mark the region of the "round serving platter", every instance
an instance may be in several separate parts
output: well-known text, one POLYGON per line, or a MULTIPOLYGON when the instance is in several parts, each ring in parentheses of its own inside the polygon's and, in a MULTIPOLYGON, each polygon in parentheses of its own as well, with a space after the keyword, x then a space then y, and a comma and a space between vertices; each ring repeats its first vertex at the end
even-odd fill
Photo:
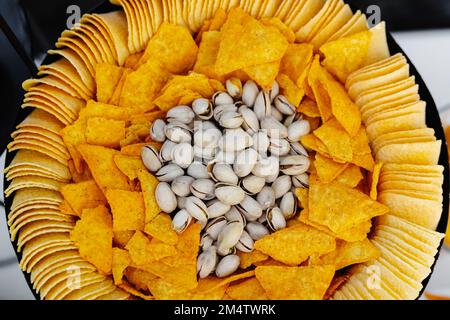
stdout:
MULTIPOLYGON (((402 53, 408 61, 410 68, 410 75, 415 76, 415 80, 419 87, 419 92, 421 100, 425 101, 427 105, 426 120, 427 126, 434 129, 436 138, 442 141, 441 151, 439 161, 439 165, 444 166, 443 201, 443 209, 437 229, 438 232, 445 234, 448 220, 449 204, 449 197, 444 195, 449 195, 450 191, 449 178, 450 178, 447 146, 444 131, 436 105, 431 94, 422 78, 413 64, 406 54, 397 43, 392 36, 387 27, 387 40, 391 55, 402 53)), ((108 0, 89 12, 91 13, 105 13, 117 10, 120 10, 120 8, 111 4, 108 0)), ((443 244, 443 240, 439 247, 438 253, 436 254, 434 263, 431 267, 431 273, 422 283, 423 288, 418 298, 422 295, 433 273, 434 267, 439 256, 439 252, 443 244)), ((15 125, 20 124, 32 110, 22 109, 18 106, 16 107, 20 109, 15 120, 15 125)), ((27 283, 36 300, 40 300, 40 297, 33 288, 29 273, 23 272, 27 283)), ((12 205, 13 197, 10 197, 5 200, 5 213, 7 217, 12 205)), ((5 163, 5 167, 9 166, 15 155, 15 152, 7 152, 5 163)), ((17 249, 17 241, 13 241, 12 245, 19 261, 21 260, 22 255, 17 249)), ((59 58, 52 56, 47 56, 42 64, 48 64, 53 62, 59 58)), ((353 12, 364 9, 355 6, 351 6, 353 12)), ((9 183, 4 176, 4 190, 8 187, 9 183)))

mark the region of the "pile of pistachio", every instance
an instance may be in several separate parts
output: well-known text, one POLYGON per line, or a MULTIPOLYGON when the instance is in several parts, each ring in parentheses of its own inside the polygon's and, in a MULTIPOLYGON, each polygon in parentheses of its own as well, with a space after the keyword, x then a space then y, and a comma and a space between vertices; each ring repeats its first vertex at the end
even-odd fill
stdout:
POLYGON ((160 151, 150 145, 142 149, 142 162, 160 181, 155 192, 156 200, 161 210, 172 215, 174 231, 183 233, 193 220, 201 223, 203 230, 198 265, 199 278, 204 278, 214 272, 219 277, 228 276, 238 269, 240 261, 237 251, 250 252, 254 251, 254 242, 271 233, 286 227, 286 221, 297 213, 297 201, 293 189, 308 187, 308 171, 310 163, 307 151, 298 141, 310 132, 310 125, 284 96, 279 94, 279 87, 276 82, 270 91, 260 90, 253 81, 248 81, 242 86, 240 79, 232 78, 226 82, 227 92, 218 92, 210 99, 197 99, 189 106, 178 106, 167 112, 166 121, 156 119, 150 130, 152 140, 163 143, 160 151))

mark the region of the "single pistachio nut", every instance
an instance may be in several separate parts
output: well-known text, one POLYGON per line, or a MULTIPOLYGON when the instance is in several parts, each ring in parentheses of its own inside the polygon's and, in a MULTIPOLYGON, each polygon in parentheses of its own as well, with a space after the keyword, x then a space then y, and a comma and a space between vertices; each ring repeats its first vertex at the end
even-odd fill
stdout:
POLYGON ((278 95, 275 99, 274 102, 276 109, 285 115, 290 116, 296 113, 296 108, 288 101, 286 97, 282 95, 278 95))
POLYGON ((187 143, 191 143, 192 139, 191 132, 190 128, 185 124, 180 122, 173 122, 166 125, 165 131, 166 137, 170 140, 175 143, 181 143, 185 142, 187 143))
POLYGON ((243 124, 244 120, 242 116, 239 112, 232 111, 228 111, 223 113, 222 113, 219 119, 219 123, 221 127, 229 129, 233 129, 238 128, 243 124))
POLYGON ((210 128, 208 129, 195 131, 194 136, 194 145, 203 148, 216 148, 218 145, 220 138, 221 140, 222 135, 221 131, 216 128, 210 128))
POLYGON ((239 186, 227 184, 225 183, 218 183, 216 186, 215 193, 216 197, 223 203, 231 206, 239 204, 244 198, 245 197, 245 193, 239 186))
POLYGON ((245 226, 247 221, 246 220, 244 216, 237 210, 235 206, 232 206, 229 211, 225 214, 225 216, 228 222, 235 221, 237 221, 241 223, 245 226))
POLYGON ((160 182, 157 186, 155 190, 155 195, 156 201, 159 207, 163 212, 170 213, 174 211, 177 207, 177 199, 174 193, 173 193, 169 184, 165 182, 160 182))
POLYGON ((260 155, 265 156, 266 156, 268 150, 270 145, 270 140, 266 133, 262 131, 257 131, 253 136, 253 143, 254 141, 252 148, 254 148, 260 155))
POLYGON ((211 246, 206 250, 201 253, 197 259, 197 271, 200 278, 203 279, 209 276, 215 270, 217 263, 218 259, 215 246, 211 246))
POLYGON ((256 176, 265 178, 279 173, 279 160, 277 157, 271 156, 266 158, 262 157, 260 158, 252 170, 252 173, 256 176))
POLYGON ((279 111, 277 110, 279 109, 273 108, 271 110, 271 116, 281 123, 283 123, 284 115, 279 111))
POLYGON ((226 88, 228 93, 231 97, 235 99, 239 99, 242 96, 243 88, 241 81, 239 78, 231 78, 226 81, 226 88))
POLYGON ((262 224, 258 222, 249 222, 246 226, 246 230, 250 236, 254 241, 260 240, 261 239, 270 233, 268 229, 262 224))
POLYGON ((254 242, 253 240, 248 233, 244 230, 241 236, 241 237, 235 247, 236 247, 236 249, 242 252, 249 253, 253 251, 254 249, 254 242))
POLYGON ((196 179, 205 179, 209 178, 209 174, 208 173, 207 168, 203 163, 196 161, 195 161, 188 167, 187 172, 187 174, 192 177, 196 179))
POLYGON ((223 203, 221 202, 217 199, 212 199, 207 205, 208 215, 210 219, 216 218, 220 216, 224 216, 231 208, 231 206, 223 203))
POLYGON ((257 200, 261 206, 262 210, 265 210, 275 205, 276 198, 275 197, 275 193, 271 187, 267 186, 265 186, 257 195, 257 200))
POLYGON ((174 149, 177 144, 173 142, 170 140, 166 140, 163 144, 160 150, 159 154, 159 158, 164 162, 168 162, 173 160, 173 153, 174 149))
POLYGON ((243 121, 242 126, 247 133, 251 135, 255 134, 259 129, 259 121, 256 115, 253 110, 244 105, 239 108, 239 111, 242 116, 243 121))
POLYGON ((166 139, 165 130, 166 124, 163 120, 159 119, 156 119, 153 123, 150 130, 150 137, 153 141, 160 142, 164 142, 166 139))
POLYGON ((288 128, 288 139, 293 142, 298 142, 303 137, 309 134, 311 129, 309 121, 305 120, 301 120, 299 121, 293 122, 288 128))
POLYGON ((278 199, 280 198, 287 193, 291 189, 292 185, 292 181, 290 176, 282 175, 277 178, 272 184, 272 189, 274 190, 275 198, 278 199))
POLYGON ((192 221, 192 217, 186 210, 182 209, 176 213, 172 221, 172 226, 175 231, 179 234, 183 233, 187 228, 191 222, 192 221))
POLYGON ((233 98, 227 93, 225 92, 218 92, 213 95, 212 100, 213 104, 216 106, 231 104, 235 103, 234 102, 233 98))
POLYGON ((227 129, 222 137, 219 141, 218 145, 220 149, 226 152, 234 152, 243 150, 253 145, 253 140, 251 136, 240 128, 236 129, 227 129))
POLYGON ((246 194, 250 195, 254 195, 260 192, 265 185, 265 179, 261 177, 258 177, 254 175, 248 175, 248 176, 241 180, 239 184, 239 186, 243 189, 246 194))
POLYGON ((302 155, 306 157, 308 157, 308 153, 304 147, 298 142, 291 142, 291 155, 302 155))
POLYGON ((273 117, 269 116, 264 118, 261 121, 261 127, 266 133, 269 137, 273 138, 284 139, 288 137, 288 129, 280 122, 273 117))
POLYGON ((277 96, 279 95, 280 91, 280 87, 277 81, 274 81, 273 86, 272 84, 272 89, 270 91, 270 96, 271 102, 274 102, 277 96))
POLYGON ((310 163, 309 159, 307 157, 299 155, 289 155, 291 156, 287 156, 280 159, 280 171, 287 175, 294 176, 300 175, 304 173, 309 169, 310 163))
POLYGON ((259 91, 258 87, 254 81, 250 80, 244 84, 242 98, 243 103, 249 107, 253 107, 255 103, 256 98, 259 92, 259 91))
POLYGON ((256 221, 262 214, 262 208, 258 201, 257 201, 253 198, 247 195, 246 195, 243 201, 236 206, 236 209, 245 217, 247 221, 256 221))
POLYGON ((222 278, 226 277, 232 274, 238 269, 240 264, 240 260, 239 256, 235 255, 228 255, 224 257, 223 257, 217 265, 216 270, 215 272, 217 277, 222 278))
POLYGON ((162 165, 161 161, 159 157, 159 152, 155 147, 147 145, 147 146, 143 147, 141 151, 141 158, 143 163, 147 169, 151 172, 155 172, 159 170, 162 166, 162 165))
POLYGON ((212 180, 216 182, 221 182, 230 184, 235 185, 237 185, 238 181, 238 177, 231 166, 225 163, 221 163, 216 160, 214 160, 209 163, 207 167, 208 173, 212 180))
POLYGON ((168 111, 166 117, 168 122, 178 122, 186 124, 188 124, 192 122, 195 116, 195 114, 191 107, 185 106, 176 106, 168 111))
POLYGON ((208 120, 212 118, 213 116, 213 108, 212 104, 209 100, 202 98, 193 101, 192 106, 193 110, 198 117, 203 120, 208 120))
POLYGON ((194 151, 192 146, 188 143, 180 143, 174 147, 173 154, 173 163, 174 163, 181 167, 185 169, 189 167, 193 161, 194 157, 194 151))
POLYGON ((227 223, 227 218, 226 220, 225 216, 220 216, 209 221, 205 228, 205 232, 214 240, 217 240, 220 233, 227 223))
POLYGON ((178 177, 182 176, 184 175, 184 171, 178 165, 174 164, 170 164, 163 167, 159 170, 156 172, 155 176, 159 181, 164 182, 171 182, 178 177))
POLYGON ((270 93, 266 91, 260 91, 257 96, 255 102, 254 107, 253 109, 258 119, 261 121, 265 118, 271 116, 272 105, 271 104, 270 97, 270 93))
POLYGON ((257 151, 253 148, 249 148, 238 152, 233 168, 235 173, 238 177, 245 177, 251 173, 258 160, 259 155, 257 151))
POLYGON ((206 226, 209 217, 206 205, 203 201, 198 198, 194 196, 192 196, 187 198, 186 203, 186 209, 187 211, 192 217, 200 222, 203 228, 206 226))
POLYGON ((214 239, 211 238, 208 234, 204 233, 201 238, 200 242, 200 246, 203 251, 205 251, 210 248, 213 244, 214 243, 214 239))
POLYGON ((173 180, 171 184, 171 188, 172 190, 175 194, 176 195, 180 197, 185 197, 191 194, 190 187, 193 182, 194 182, 194 178, 189 176, 180 176, 173 180))
POLYGON ((291 149, 290 147, 290 143, 285 139, 271 138, 270 141, 269 152, 270 150, 271 155, 278 156, 278 157, 288 155, 291 149))
POLYGON ((275 232, 276 231, 286 228, 286 220, 283 214, 279 208, 278 207, 274 207, 267 210, 267 224, 271 230, 275 232))
POLYGON ((281 199, 279 207, 282 213, 286 220, 288 220, 295 216, 295 215, 297 211, 297 200, 293 192, 288 192, 281 199))
POLYGON ((223 256, 229 254, 239 240, 243 232, 244 226, 241 222, 237 221, 229 221, 223 228, 220 233, 218 237, 217 244, 217 250, 218 254, 223 256))
POLYGON ((213 180, 209 179, 198 179, 194 181, 193 181, 190 187, 190 190, 193 195, 198 198, 202 200, 210 200, 214 198, 215 196, 214 192, 215 190, 215 184, 213 180))
POLYGON ((307 173, 305 173, 295 176, 293 176, 292 179, 294 187, 299 188, 309 188, 309 176, 307 173))

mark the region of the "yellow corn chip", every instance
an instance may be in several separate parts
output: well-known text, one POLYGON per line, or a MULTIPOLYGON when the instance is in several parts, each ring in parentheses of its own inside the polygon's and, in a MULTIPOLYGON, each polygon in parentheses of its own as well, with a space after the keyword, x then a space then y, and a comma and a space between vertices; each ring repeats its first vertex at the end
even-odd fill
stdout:
POLYGON ((336 161, 341 162, 351 162, 353 158, 353 154, 351 142, 351 138, 349 135, 338 122, 336 119, 332 119, 322 125, 321 127, 314 131, 314 135, 321 140, 321 141, 326 147, 329 152, 331 157, 336 161))
POLYGON ((309 206, 309 219, 314 222, 318 223, 327 227, 333 232, 338 234, 345 230, 355 226, 374 217, 385 214, 390 210, 385 206, 376 202, 360 191, 349 188, 339 183, 323 184, 310 183, 309 206))
POLYGON ((345 164, 335 162, 331 159, 324 156, 319 153, 317 153, 315 157, 314 165, 319 179, 322 183, 329 183, 336 179, 341 173, 345 171, 348 166, 348 163, 343 163, 345 164))
POLYGON ((114 280, 114 283, 117 285, 122 283, 122 280, 125 269, 130 265, 131 261, 128 251, 118 248, 113 248, 112 255, 112 272, 114 280))
POLYGON ((163 212, 159 213, 155 218, 145 225, 144 231, 151 236, 167 244, 171 245, 175 245, 178 241, 178 237, 177 233, 173 230, 171 217, 167 214, 163 212))
POLYGON ((287 75, 280 73, 277 77, 277 81, 280 87, 281 92, 287 99, 291 104, 295 106, 299 106, 305 94, 303 90, 296 85, 287 75))
POLYGON ((231 72, 249 67, 276 61, 280 61, 287 49, 288 43, 284 36, 275 27, 266 26, 246 14, 239 8, 232 8, 229 13, 227 20, 222 28, 222 39, 219 50, 215 67, 216 71, 220 76, 231 72))
POLYGON ((95 76, 97 92, 97 101, 104 103, 108 103, 113 94, 115 89, 121 78, 123 73, 123 68, 113 65, 105 63, 101 63, 96 65, 95 70, 95 76))
POLYGON ((261 285, 265 290, 268 296, 272 300, 318 300, 322 299, 334 276, 335 270, 333 265, 329 266, 290 267, 272 266, 256 267, 256 277, 261 285))
POLYGON ((324 44, 320 49, 325 57, 323 65, 344 84, 349 75, 353 72, 363 67, 367 56, 372 35, 370 31, 365 31, 324 44))
POLYGON ((154 243, 149 240, 141 231, 137 231, 127 244, 126 248, 129 252, 130 257, 134 265, 138 266, 142 266, 147 265, 160 260, 166 257, 171 256, 177 254, 177 250, 173 246, 162 243, 154 243))
POLYGON ((146 170, 145 166, 144 166, 140 157, 138 156, 130 156, 121 154, 117 154, 119 155, 114 156, 114 161, 119 170, 128 177, 128 179, 132 180, 137 179, 139 171, 144 170, 146 170))
POLYGON ((327 253, 335 249, 335 239, 327 234, 304 224, 299 224, 294 226, 278 231, 255 242, 255 248, 265 254, 269 255, 274 259, 288 265, 298 265, 305 261, 311 254, 318 253, 327 253))
POLYGON ((104 193, 106 188, 112 188, 124 190, 130 190, 127 177, 121 173, 121 172, 114 163, 114 156, 120 153, 118 151, 99 146, 95 146, 86 144, 78 145, 78 150, 81 154, 86 162, 93 176, 95 181, 104 193))
POLYGON ((81 218, 77 223, 71 233, 71 239, 79 249, 81 257, 92 263, 103 274, 111 274, 112 256, 112 240, 113 236, 111 216, 107 208, 103 206, 99 206, 92 209, 84 209, 81 218))
POLYGON ((367 238, 361 241, 353 242, 337 241, 336 251, 322 256, 317 256, 309 260, 310 265, 329 265, 333 264, 336 266, 336 270, 339 270, 351 265, 356 264, 362 263, 376 259, 380 256, 380 251, 372 244, 370 240, 367 238))
POLYGON ((301 113, 309 117, 316 118, 320 118, 320 113, 318 108, 316 102, 307 97, 302 102, 297 109, 297 112, 301 113))
POLYGON ((181 74, 190 71, 196 60, 198 48, 191 34, 187 28, 181 26, 165 23, 163 23, 155 35, 150 40, 140 63, 144 64, 151 60, 160 62, 162 67, 169 72, 175 74, 181 74))
POLYGON ((86 134, 86 143, 96 145, 112 148, 118 148, 121 140, 125 138, 125 121, 115 120, 103 118, 91 118, 87 120, 86 134))
POLYGON ((365 178, 362 174, 361 170, 358 166, 351 164, 335 179, 335 181, 344 185, 350 188, 354 188, 365 178))
POLYGON ((233 285, 229 286, 226 292, 232 299, 241 300, 264 300, 268 299, 264 289, 260 284, 256 277, 254 277, 233 285))
POLYGON ((269 257, 265 254, 257 250, 253 250, 253 251, 249 253, 241 252, 243 251, 238 251, 237 255, 239 256, 240 260, 240 268, 242 269, 246 269, 257 262, 260 262, 268 259, 269 257))
POLYGON ((189 104, 198 97, 211 98, 214 93, 213 89, 210 84, 208 78, 204 75, 193 72, 186 76, 174 76, 166 85, 162 90, 162 94, 155 100, 155 104, 161 109, 166 111, 175 106, 180 105, 181 102, 189 104))
POLYGON ((307 75, 308 68, 312 61, 313 57, 313 53, 314 47, 309 44, 290 44, 281 62, 280 72, 285 74, 289 76, 292 81, 298 86, 301 87, 307 75))
POLYGON ((153 101, 160 92, 169 78, 169 73, 163 69, 157 60, 151 59, 136 70, 128 74, 124 83, 120 99, 120 106, 131 108, 141 112, 145 112, 153 109, 154 104, 153 101))
POLYGON ((100 205, 106 205, 107 203, 106 199, 101 191, 93 180, 89 180, 83 182, 71 184, 66 184, 59 190, 67 203, 74 211, 78 216, 81 216, 83 209, 94 208, 100 205))
POLYGON ((145 223, 146 225, 152 221, 161 211, 156 201, 155 194, 156 187, 159 182, 155 177, 146 170, 142 170, 138 172, 138 178, 141 184, 141 188, 143 193, 144 198, 145 212, 145 223))
POLYGON ((144 220, 145 216, 144 201, 141 193, 115 189, 107 189, 105 194, 111 207, 113 218, 113 231, 127 231, 144 230, 144 220))
POLYGON ((272 62, 253 66, 246 67, 242 70, 263 89, 266 90, 270 90, 272 87, 274 82, 277 77, 279 70, 280 64, 277 60, 276 62, 272 62))

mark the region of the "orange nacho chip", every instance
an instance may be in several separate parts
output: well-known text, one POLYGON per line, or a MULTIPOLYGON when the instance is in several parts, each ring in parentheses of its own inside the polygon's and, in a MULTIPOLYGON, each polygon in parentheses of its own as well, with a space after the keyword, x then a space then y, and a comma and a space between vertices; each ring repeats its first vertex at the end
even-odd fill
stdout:
POLYGON ((113 236, 111 216, 107 208, 103 206, 99 206, 91 209, 84 209, 81 218, 76 224, 70 235, 71 239, 79 249, 81 257, 92 263, 103 274, 111 274, 112 258, 112 240, 113 236))
POLYGON ((287 40, 276 28, 264 25, 255 19, 246 14, 239 8, 234 8, 229 11, 227 20, 222 28, 222 38, 215 66, 216 71, 220 76, 244 68, 281 60, 287 48, 288 44, 287 40), (272 46, 266 46, 269 42, 272 46))
POLYGON ((268 298, 264 289, 259 282, 256 277, 251 278, 236 284, 229 286, 226 292, 232 299, 239 300, 267 300, 268 298))
POLYGON ((120 153, 118 151, 99 146, 95 146, 86 144, 78 146, 78 150, 81 154, 86 162, 93 176, 95 181, 104 193, 106 188, 112 188, 124 190, 130 190, 127 177, 118 169, 114 162, 114 156, 120 153))
POLYGON ((112 272, 114 280, 115 285, 121 284, 125 269, 130 265, 131 261, 128 251, 118 248, 113 248, 112 255, 112 272))
POLYGON ((144 231, 149 235, 167 244, 171 245, 175 245, 178 241, 178 237, 177 233, 173 230, 171 217, 167 214, 163 212, 159 213, 155 218, 145 225, 144 231))
POLYGON ((144 230, 144 220, 145 216, 144 201, 141 193, 115 189, 107 189, 105 194, 111 207, 113 218, 113 231, 127 231, 144 230))
POLYGON ((335 271, 334 265, 329 265, 325 266, 293 267, 272 266, 256 267, 256 277, 261 285, 265 290, 269 298, 273 300, 318 300, 322 299, 333 278, 335 271))
POLYGON ((154 243, 149 240, 149 238, 139 231, 137 231, 127 244, 125 248, 128 250, 130 257, 132 261, 135 266, 144 266, 160 260, 166 257, 172 256, 177 254, 177 250, 173 246, 162 243, 154 243))
POLYGON ((351 138, 349 135, 338 122, 336 119, 331 119, 324 124, 313 133, 325 146, 329 152, 331 157, 338 162, 351 162, 353 158, 353 154, 351 142, 351 138))
POLYGON ((335 249, 335 239, 327 234, 304 224, 297 224, 297 225, 284 229, 278 231, 255 242, 255 248, 260 251, 270 256, 276 260, 284 263, 288 265, 298 265, 305 261, 311 254, 318 253, 327 253, 335 249))
POLYGON ((141 65, 152 60, 160 62, 162 67, 169 72, 175 74, 181 74, 190 70, 194 64, 196 59, 198 48, 188 29, 184 27, 167 23, 162 23, 155 35, 150 40, 144 54, 140 62, 141 65))
POLYGON ((334 233, 338 233, 355 226, 374 217, 386 214, 389 210, 387 207, 373 200, 363 193, 357 190, 351 189, 339 183, 322 184, 310 183, 309 206, 309 219, 327 227, 334 233))
POLYGON ((74 211, 78 216, 81 216, 83 209, 94 208, 100 205, 106 205, 107 203, 106 199, 101 191, 93 180, 89 180, 78 183, 64 185, 60 190, 61 193, 67 203, 74 211))
POLYGON ((145 216, 144 220, 146 225, 152 221, 161 211, 156 201, 155 195, 155 191, 157 186, 159 182, 155 177, 146 170, 142 170, 138 172, 138 178, 140 182, 143 196, 144 196, 145 216))
POLYGON ((138 178, 138 173, 142 170, 146 170, 146 169, 140 157, 138 156, 129 156, 121 154, 117 154, 119 155, 114 156, 114 161, 119 170, 129 178, 127 179, 133 180, 138 178))

